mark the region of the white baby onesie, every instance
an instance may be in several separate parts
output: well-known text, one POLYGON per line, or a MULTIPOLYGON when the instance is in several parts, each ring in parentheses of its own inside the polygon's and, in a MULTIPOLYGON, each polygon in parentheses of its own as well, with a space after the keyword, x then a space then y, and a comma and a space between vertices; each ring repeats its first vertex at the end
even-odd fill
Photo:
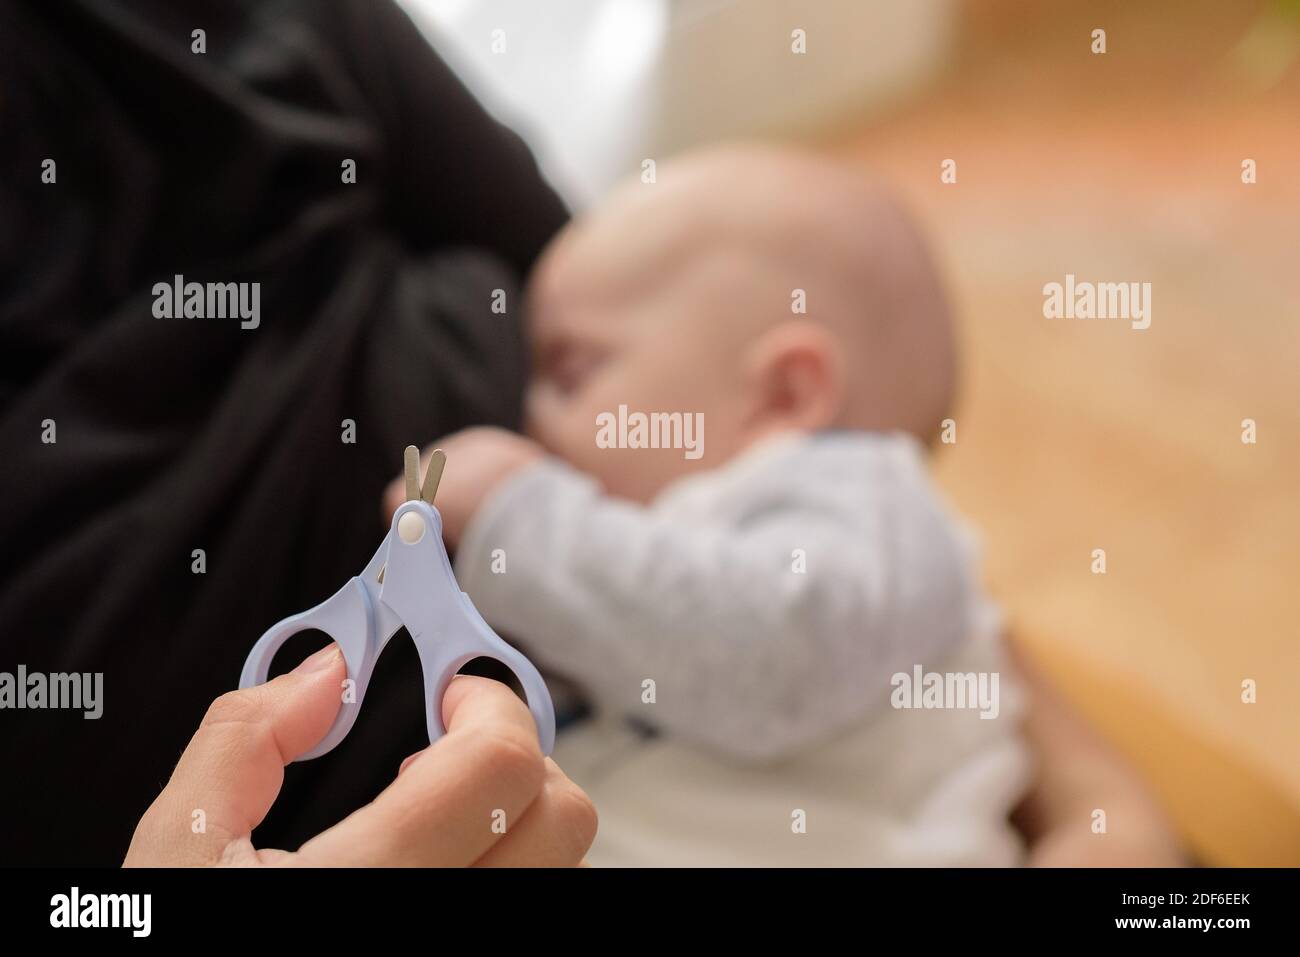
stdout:
POLYGON ((909 863, 1013 864, 1019 850, 1004 818, 1025 784, 1025 757, 1017 734, 1018 696, 1003 668, 994 613, 980 593, 970 537, 944 508, 928 477, 921 447, 907 435, 847 431, 771 438, 721 467, 674 483, 647 507, 603 496, 593 479, 552 458, 521 471, 490 497, 465 530, 456 561, 457 578, 490 624, 521 642, 541 669, 576 680, 596 709, 598 718, 561 735, 556 758, 597 803, 603 822, 591 862, 652 864, 909 863), (981 717, 975 708, 899 710, 889 705, 896 675, 917 669, 1000 674, 997 718, 981 717), (628 727, 628 717, 661 733, 653 739, 628 727))

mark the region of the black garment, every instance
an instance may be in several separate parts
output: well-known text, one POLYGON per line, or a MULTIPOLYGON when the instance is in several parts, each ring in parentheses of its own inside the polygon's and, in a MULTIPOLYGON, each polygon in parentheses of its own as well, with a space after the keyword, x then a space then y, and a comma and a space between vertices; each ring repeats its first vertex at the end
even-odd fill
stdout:
MULTIPOLYGON (((485 115, 398 8, 379 0, 0 1, 0 672, 104 672, 103 717, 86 721, 80 712, 0 710, 0 864, 120 864, 133 830, 213 698, 236 685, 244 655, 269 624, 323 600, 364 565, 383 534, 381 488, 400 471, 401 448, 472 423, 515 424, 525 363, 517 310, 517 280, 566 215, 519 140, 485 115), (155 319, 152 286, 177 274, 196 282, 261 282, 261 327, 244 331, 236 319, 155 319), (494 289, 506 290, 507 316, 491 312, 494 289), (206 30, 206 54, 191 52, 194 29, 206 30), (356 160, 356 185, 341 182, 344 160, 356 160), (41 183, 44 159, 56 160, 56 183, 41 183), (343 443, 344 419, 355 420, 356 444, 343 443), (206 574, 192 572, 195 548, 206 553, 206 574), (55 422, 56 443, 42 443, 43 421, 55 422)), ((426 744, 419 667, 409 640, 399 635, 383 657, 350 738, 327 757, 288 769, 282 800, 256 835, 259 844, 290 848, 372 798, 393 776, 401 759, 426 744)))

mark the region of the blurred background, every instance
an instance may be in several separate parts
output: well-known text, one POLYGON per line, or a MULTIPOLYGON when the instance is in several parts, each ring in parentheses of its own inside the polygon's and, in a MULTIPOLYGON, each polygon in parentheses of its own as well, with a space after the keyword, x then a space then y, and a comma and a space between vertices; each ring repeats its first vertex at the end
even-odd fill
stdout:
POLYGON ((573 0, 559 5, 520 0, 403 0, 411 15, 479 97, 528 139, 548 176, 577 211, 652 159, 717 139, 768 135, 819 144, 893 183, 924 221, 947 272, 962 326, 964 378, 955 443, 939 452, 938 476, 954 503, 985 534, 988 585, 1007 611, 1012 635, 1151 782, 1200 860, 1221 865, 1300 865, 1300 188, 1300 1, 1158 0, 1146 3, 1007 0, 831 0, 795 6, 779 0, 573 0), (1152 283, 1152 327, 1046 321, 1041 287, 1066 275, 1152 283), (1106 550, 1107 574, 1092 574, 1093 550, 1106 550), (941 162, 956 162, 957 182, 940 182, 941 162), (1257 422, 1257 443, 1241 441, 1246 418, 1257 422), (1094 29, 1105 29, 1106 53, 1092 53, 1094 29), (1241 182, 1245 159, 1256 162, 1257 183, 1241 182), (804 30, 806 54, 791 53, 794 30, 804 30), (1255 703, 1242 702, 1247 680, 1257 687, 1255 703))

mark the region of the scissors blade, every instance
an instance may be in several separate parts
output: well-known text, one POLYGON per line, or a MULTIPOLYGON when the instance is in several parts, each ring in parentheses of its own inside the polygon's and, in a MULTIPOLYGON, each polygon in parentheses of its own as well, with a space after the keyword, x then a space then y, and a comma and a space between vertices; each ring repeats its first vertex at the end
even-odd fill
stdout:
POLYGON ((405 448, 404 455, 404 471, 406 500, 411 501, 420 497, 419 467, 419 450, 415 445, 410 445, 405 448))
POLYGON ((375 616, 375 625, 378 643, 377 648, 381 651, 386 643, 403 624, 394 611, 380 599, 390 548, 390 536, 386 535, 370 561, 360 575, 362 583, 371 598, 375 616))
POLYGON ((444 452, 440 449, 435 449, 432 454, 424 478, 421 496, 426 503, 433 505, 436 494, 445 465, 446 458, 444 452))

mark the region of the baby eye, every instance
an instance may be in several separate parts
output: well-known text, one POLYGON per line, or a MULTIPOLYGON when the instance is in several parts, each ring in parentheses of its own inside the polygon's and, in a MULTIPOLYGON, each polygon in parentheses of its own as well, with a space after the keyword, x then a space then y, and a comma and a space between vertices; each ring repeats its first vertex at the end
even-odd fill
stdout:
POLYGON ((578 388, 605 359, 604 354, 596 350, 583 348, 565 348, 556 353, 547 364, 546 372, 558 389, 565 394, 578 388))

